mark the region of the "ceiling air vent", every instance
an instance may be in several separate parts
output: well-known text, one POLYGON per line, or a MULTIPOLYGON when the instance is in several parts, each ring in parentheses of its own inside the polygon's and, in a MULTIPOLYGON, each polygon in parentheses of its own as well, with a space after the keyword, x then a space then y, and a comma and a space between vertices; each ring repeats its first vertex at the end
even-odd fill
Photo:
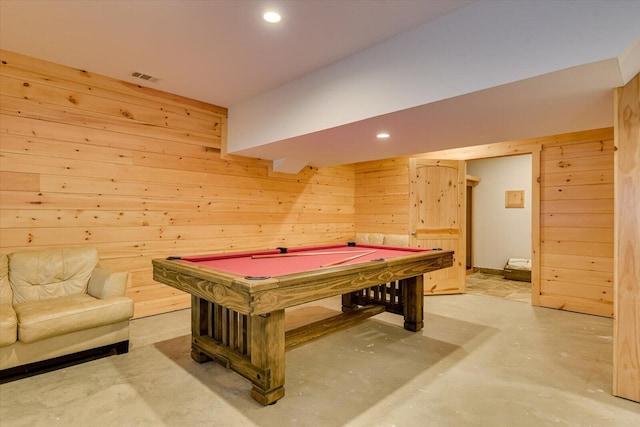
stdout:
POLYGON ((144 80, 148 81, 155 82, 159 79, 155 77, 144 73, 138 72, 132 72, 131 75, 133 77, 144 80))

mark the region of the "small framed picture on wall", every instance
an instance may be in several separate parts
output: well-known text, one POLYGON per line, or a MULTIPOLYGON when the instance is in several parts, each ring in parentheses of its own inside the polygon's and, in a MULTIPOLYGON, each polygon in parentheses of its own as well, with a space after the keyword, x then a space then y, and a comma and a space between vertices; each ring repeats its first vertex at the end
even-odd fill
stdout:
POLYGON ((524 208, 524 190, 507 190, 505 193, 505 208, 524 208))

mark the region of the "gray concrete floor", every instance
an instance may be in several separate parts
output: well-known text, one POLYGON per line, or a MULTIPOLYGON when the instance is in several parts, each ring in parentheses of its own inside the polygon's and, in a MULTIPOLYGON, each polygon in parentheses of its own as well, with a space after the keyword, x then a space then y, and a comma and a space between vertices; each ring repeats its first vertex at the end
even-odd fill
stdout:
MULTIPOLYGON (((640 426, 640 404, 612 396, 612 319, 533 307, 524 303, 480 295, 429 296, 425 300, 425 330, 414 333, 402 329, 402 317, 385 312, 349 329, 324 337, 286 353, 286 396, 273 406, 262 407, 249 397, 250 382, 215 363, 198 364, 189 358, 189 309, 131 321, 131 352, 0 385, 0 426, 416 426, 640 426)), ((338 305, 337 298, 310 305, 288 313, 290 325, 304 318, 321 316, 338 305)))

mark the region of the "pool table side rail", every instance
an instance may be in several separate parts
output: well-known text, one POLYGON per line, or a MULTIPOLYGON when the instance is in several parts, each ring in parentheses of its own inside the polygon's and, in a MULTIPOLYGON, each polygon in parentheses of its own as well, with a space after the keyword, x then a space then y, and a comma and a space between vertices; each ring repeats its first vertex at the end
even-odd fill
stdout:
POLYGON ((415 276, 453 265, 453 251, 434 251, 432 252, 417 252, 411 255, 386 259, 382 261, 374 261, 323 268, 308 272, 288 274, 261 280, 249 280, 240 275, 216 270, 177 260, 153 259, 153 279, 206 300, 225 306, 240 313, 255 315, 268 313, 272 311, 355 291, 379 284, 415 276), (296 287, 293 293, 290 287, 296 287))
MULTIPOLYGON (((211 270, 196 265, 173 260, 159 259, 152 260, 153 268, 153 280, 170 286, 195 296, 227 307, 242 314, 250 314, 251 296, 244 288, 236 285, 236 275, 227 273, 219 272, 212 278, 211 270)), ((277 279, 267 279, 260 282, 268 282, 266 286, 273 287, 277 286, 277 279)))
POLYGON ((252 313, 257 314, 267 313, 277 309, 290 307, 334 296, 341 295, 381 284, 413 277, 436 270, 453 266, 453 253, 449 251, 433 253, 416 255, 379 261, 370 261, 366 263, 341 266, 319 270, 309 273, 298 273, 278 277, 281 281, 280 286, 254 294, 252 313), (295 293, 290 290, 295 287, 295 293))

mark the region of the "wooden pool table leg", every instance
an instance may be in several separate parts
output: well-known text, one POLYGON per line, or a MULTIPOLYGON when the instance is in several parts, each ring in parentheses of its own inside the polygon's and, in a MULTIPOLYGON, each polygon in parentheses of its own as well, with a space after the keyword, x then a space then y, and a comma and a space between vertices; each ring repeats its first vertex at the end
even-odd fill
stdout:
MULTIPOLYGON (((208 313, 207 308, 207 301, 196 297, 192 295, 191 298, 192 306, 191 315, 192 335, 192 339, 200 339, 203 335, 207 336, 207 318, 206 313, 208 313)), ((191 358, 198 363, 203 363, 212 359, 198 348, 192 344, 191 354, 191 358)))
POLYGON ((404 289, 404 328, 411 331, 418 331, 422 329, 424 325, 424 316, 423 312, 424 306, 423 300, 424 296, 423 294, 424 288, 423 274, 415 277, 404 279, 402 285, 404 289))
POLYGON ((268 374, 269 380, 267 385, 264 389, 254 382, 251 392, 252 398, 264 405, 272 404, 284 396, 285 362, 285 342, 284 309, 264 315, 250 316, 251 326, 250 348, 251 352, 251 364, 263 370, 268 374))
POLYGON ((354 310, 358 308, 358 303, 357 305, 354 301, 354 297, 353 293, 342 294, 342 312, 349 312, 354 310))

